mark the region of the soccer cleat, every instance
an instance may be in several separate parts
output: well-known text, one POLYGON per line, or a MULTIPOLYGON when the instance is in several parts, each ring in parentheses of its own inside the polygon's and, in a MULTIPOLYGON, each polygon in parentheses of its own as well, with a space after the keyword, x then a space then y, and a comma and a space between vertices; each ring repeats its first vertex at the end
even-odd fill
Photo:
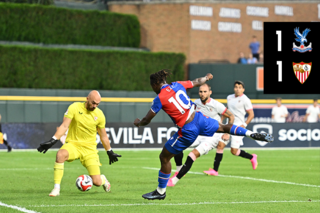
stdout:
POLYGON ((175 183, 174 185, 172 180, 173 178, 174 177, 170 178, 167 184, 168 187, 174 187, 175 185, 175 183))
POLYGON ((250 135, 251 138, 255 140, 263 141, 268 142, 270 143, 274 141, 274 137, 270 134, 266 133, 254 133, 250 135))
POLYGON ((255 170, 256 169, 258 165, 257 156, 256 154, 252 154, 253 158, 250 160, 252 164, 253 170, 255 170))
POLYGON ((10 152, 12 151, 12 147, 10 146, 7 147, 9 153, 10 152))
POLYGON ((155 199, 160 200, 164 200, 166 196, 166 191, 164 194, 160 194, 156 189, 155 191, 153 191, 149 193, 143 195, 141 196, 145 199, 152 200, 157 200, 155 199))
POLYGON ((208 171, 204 171, 205 174, 213 176, 218 176, 218 172, 213 169, 212 170, 210 167, 208 171))
POLYGON ((110 192, 111 188, 111 184, 110 183, 105 176, 106 175, 101 175, 105 180, 105 185, 104 183, 103 187, 106 192, 110 192))
POLYGON ((60 194, 60 189, 58 188, 54 188, 49 195, 49 196, 54 197, 61 195, 60 194))

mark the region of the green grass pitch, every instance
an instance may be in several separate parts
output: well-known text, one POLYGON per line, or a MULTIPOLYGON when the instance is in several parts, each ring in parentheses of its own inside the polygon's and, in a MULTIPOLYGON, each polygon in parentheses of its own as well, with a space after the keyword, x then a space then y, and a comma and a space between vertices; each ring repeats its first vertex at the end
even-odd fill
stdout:
MULTIPOLYGON (((181 179, 175 187, 167 189, 167 196, 165 200, 159 201, 149 201, 142 198, 142 194, 152 191, 157 187, 157 180, 160 163, 158 158, 160 151, 134 150, 115 150, 115 152, 122 155, 118 162, 109 166, 108 157, 104 151, 99 151, 100 159, 103 165, 101 169, 111 183, 111 193, 104 192, 102 187, 93 187, 89 192, 81 192, 74 186, 77 176, 88 173, 78 160, 71 163, 66 162, 61 188, 61 195, 57 197, 48 196, 53 187, 53 168, 56 151, 48 151, 45 155, 32 151, 25 152, 13 151, 12 153, 0 152, 0 213, 27 212, 66 212, 70 213, 91 212, 162 212, 234 212, 291 212, 320 212, 320 149, 266 150, 247 150, 248 152, 257 154, 259 164, 257 169, 253 170, 249 160, 238 157, 232 156, 229 150, 225 150, 219 171, 220 177, 206 176, 202 172, 212 166, 215 152, 213 151, 197 160, 187 175, 181 179), (20 208, 15 209, 11 206, 20 208)), ((186 150, 184 160, 190 151, 186 150)), ((173 169, 176 168, 172 159, 173 169)))

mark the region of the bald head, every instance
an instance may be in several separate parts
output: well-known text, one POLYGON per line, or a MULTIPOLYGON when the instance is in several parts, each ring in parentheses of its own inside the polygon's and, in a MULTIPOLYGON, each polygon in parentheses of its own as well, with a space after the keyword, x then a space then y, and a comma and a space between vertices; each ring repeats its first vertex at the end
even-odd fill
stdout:
POLYGON ((99 92, 95 90, 93 90, 88 94, 87 99, 86 106, 87 110, 93 111, 99 104, 101 100, 101 96, 99 92))

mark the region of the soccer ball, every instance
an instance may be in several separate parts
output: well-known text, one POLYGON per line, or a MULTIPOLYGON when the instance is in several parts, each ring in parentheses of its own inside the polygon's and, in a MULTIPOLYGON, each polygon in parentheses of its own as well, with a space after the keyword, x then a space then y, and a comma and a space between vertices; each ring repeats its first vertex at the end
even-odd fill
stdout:
POLYGON ((92 188, 93 182, 91 177, 87 175, 83 175, 79 176, 76 180, 76 184, 77 188, 81 191, 88 191, 92 188))

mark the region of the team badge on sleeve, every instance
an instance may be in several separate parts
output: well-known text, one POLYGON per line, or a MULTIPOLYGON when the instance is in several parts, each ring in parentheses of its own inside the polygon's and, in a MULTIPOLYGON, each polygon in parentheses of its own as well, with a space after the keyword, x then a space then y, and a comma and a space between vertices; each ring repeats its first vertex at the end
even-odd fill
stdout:
POLYGON ((295 28, 294 31, 294 33, 296 36, 295 40, 301 44, 298 46, 297 47, 294 41, 293 44, 293 50, 294 52, 297 51, 301 53, 307 52, 307 51, 311 52, 312 48, 311 45, 311 41, 310 44, 307 46, 305 46, 304 43, 307 42, 306 36, 311 30, 307 28, 302 32, 302 34, 300 33, 299 28, 295 28))
POLYGON ((297 78, 302 85, 306 80, 307 80, 310 75, 311 72, 312 62, 308 63, 304 63, 304 62, 297 63, 293 62, 293 67, 294 73, 297 78))

